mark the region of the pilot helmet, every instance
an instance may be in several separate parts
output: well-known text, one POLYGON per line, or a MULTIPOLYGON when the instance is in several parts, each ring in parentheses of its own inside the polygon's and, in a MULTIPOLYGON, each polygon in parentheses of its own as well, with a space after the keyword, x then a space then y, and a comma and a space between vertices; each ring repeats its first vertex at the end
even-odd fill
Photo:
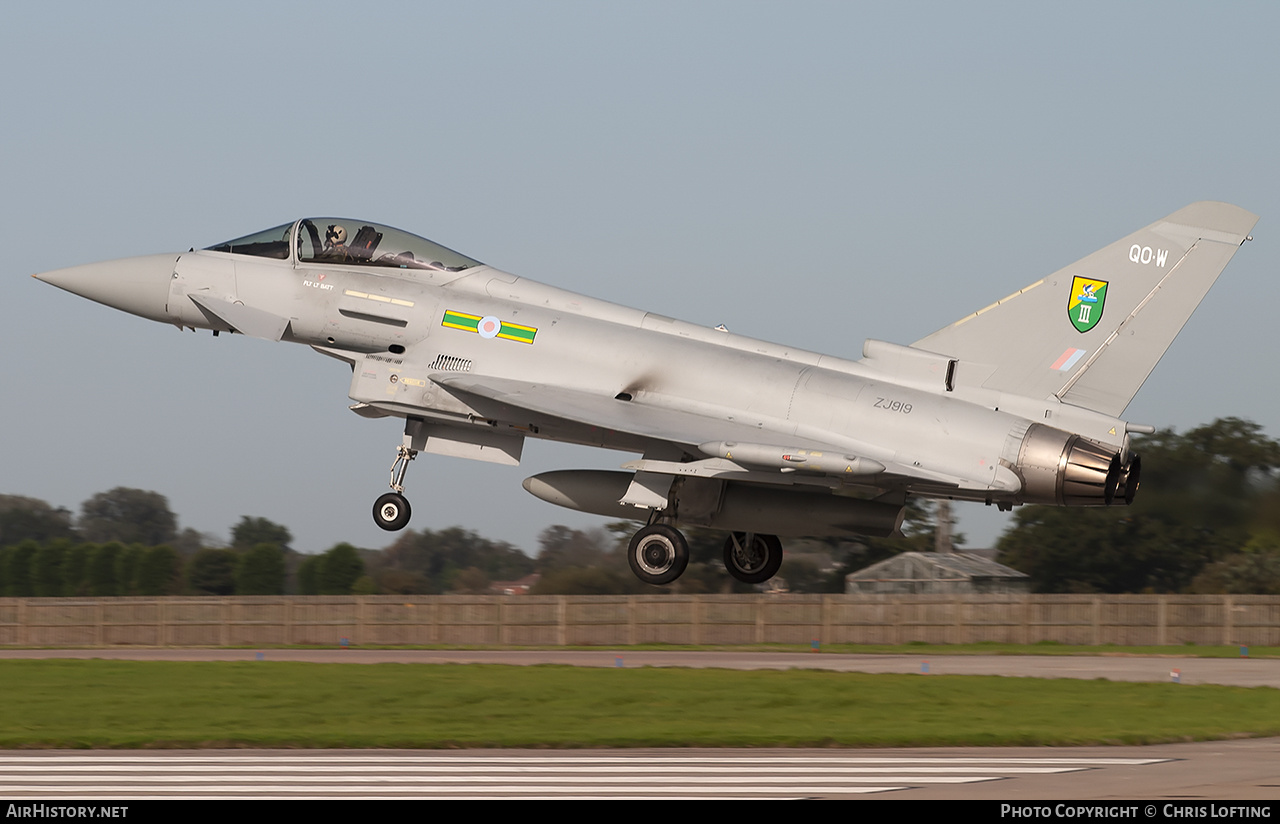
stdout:
POLYGON ((328 226, 325 237, 326 244, 335 245, 344 245, 347 238, 347 232, 343 226, 334 224, 328 226))

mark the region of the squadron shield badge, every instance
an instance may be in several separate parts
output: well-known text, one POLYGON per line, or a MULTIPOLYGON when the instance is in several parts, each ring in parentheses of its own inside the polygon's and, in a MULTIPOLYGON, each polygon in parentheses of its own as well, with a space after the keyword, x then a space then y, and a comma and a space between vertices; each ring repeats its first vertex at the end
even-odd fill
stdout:
POLYGON ((1101 319, 1105 302, 1108 282, 1074 275, 1068 303, 1068 315, 1073 325, 1079 332, 1084 333, 1092 329, 1101 319))

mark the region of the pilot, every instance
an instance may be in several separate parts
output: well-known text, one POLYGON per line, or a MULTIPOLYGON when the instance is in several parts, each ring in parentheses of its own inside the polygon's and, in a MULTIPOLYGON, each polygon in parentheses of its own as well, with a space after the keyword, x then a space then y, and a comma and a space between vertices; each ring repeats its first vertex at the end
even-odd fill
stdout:
POLYGON ((327 259, 343 260, 348 257, 348 249, 346 245, 347 232, 343 226, 338 224, 332 224, 327 227, 324 242, 324 248, 321 256, 327 259))

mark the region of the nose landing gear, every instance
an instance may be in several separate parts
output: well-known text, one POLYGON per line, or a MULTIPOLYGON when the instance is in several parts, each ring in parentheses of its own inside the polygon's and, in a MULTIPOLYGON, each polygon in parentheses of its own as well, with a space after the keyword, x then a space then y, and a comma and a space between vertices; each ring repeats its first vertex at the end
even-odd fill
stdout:
POLYGON ((407 525, 411 516, 411 508, 403 493, 403 483, 409 462, 416 457, 417 451, 406 445, 400 445, 397 450, 397 457, 391 469, 391 487, 394 491, 380 496, 374 504, 373 515, 375 523, 381 528, 388 531, 398 531, 407 525))

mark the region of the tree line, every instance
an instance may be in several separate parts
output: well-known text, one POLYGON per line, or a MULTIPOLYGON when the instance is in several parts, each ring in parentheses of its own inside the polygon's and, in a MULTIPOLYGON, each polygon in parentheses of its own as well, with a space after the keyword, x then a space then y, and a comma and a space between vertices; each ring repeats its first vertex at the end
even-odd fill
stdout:
MULTIPOLYGON (((558 524, 541 532, 535 553, 529 554, 506 542, 490 540, 464 528, 405 530, 381 551, 338 544, 322 555, 303 555, 292 550, 289 529, 266 519, 246 516, 233 528, 230 547, 209 546, 210 539, 189 529, 180 530, 164 496, 150 491, 118 488, 97 494, 84 503, 77 518, 38 499, 0 495, 0 594, 12 596, 339 594, 480 594, 505 590, 504 583, 533 581, 532 594, 589 594, 751 592, 755 589, 730 578, 721 562, 725 534, 705 529, 688 529, 692 560, 686 573, 674 586, 658 588, 640 583, 629 570, 625 547, 639 523, 617 522, 598 529, 578 530, 558 524)), ((782 572, 792 592, 842 592, 845 573, 904 550, 932 547, 932 520, 927 502, 910 506, 903 537, 884 539, 791 541, 782 572)))
POLYGON ((94 495, 83 504, 78 518, 39 499, 0 494, 0 594, 12 597, 51 597, 203 595, 351 594, 364 574, 360 551, 348 544, 339 544, 320 556, 303 556, 292 550, 290 530, 263 518, 244 516, 233 529, 231 546, 206 546, 207 538, 190 529, 180 531, 166 498, 155 492, 121 487, 94 495))

